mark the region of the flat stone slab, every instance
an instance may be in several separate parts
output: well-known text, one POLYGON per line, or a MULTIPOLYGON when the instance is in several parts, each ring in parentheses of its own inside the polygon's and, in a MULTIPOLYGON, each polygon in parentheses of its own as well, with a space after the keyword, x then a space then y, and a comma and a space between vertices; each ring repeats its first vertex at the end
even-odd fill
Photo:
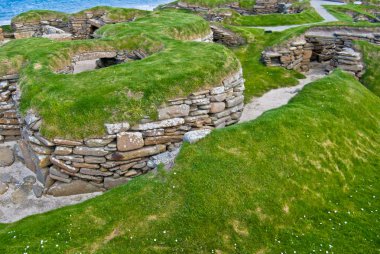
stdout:
POLYGON ((0 167, 3 167, 12 165, 14 162, 14 154, 12 149, 8 147, 0 147, 0 167))

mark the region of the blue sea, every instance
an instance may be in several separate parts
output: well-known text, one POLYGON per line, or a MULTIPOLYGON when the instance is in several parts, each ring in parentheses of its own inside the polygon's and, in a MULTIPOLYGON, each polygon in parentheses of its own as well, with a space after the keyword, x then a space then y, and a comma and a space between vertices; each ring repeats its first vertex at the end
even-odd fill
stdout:
POLYGON ((21 13, 31 10, 37 9, 48 10, 52 10, 64 12, 69 13, 73 13, 78 11, 96 6, 103 5, 119 7, 135 8, 147 10, 151 10, 157 6, 165 3, 172 2, 169 0, 0 0, 0 25, 9 24, 11 19, 15 16, 21 13))

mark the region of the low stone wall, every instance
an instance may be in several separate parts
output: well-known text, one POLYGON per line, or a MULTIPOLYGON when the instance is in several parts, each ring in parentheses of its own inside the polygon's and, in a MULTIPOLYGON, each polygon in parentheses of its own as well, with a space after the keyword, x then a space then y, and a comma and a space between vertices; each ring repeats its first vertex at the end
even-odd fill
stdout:
POLYGON ((328 62, 327 72, 333 68, 338 67, 344 70, 351 72, 358 77, 362 76, 364 69, 364 65, 360 54, 353 46, 353 41, 358 40, 364 40, 380 45, 380 30, 377 28, 373 29, 367 28, 345 28, 329 27, 327 28, 315 28, 311 29, 301 36, 286 42, 284 44, 269 48, 264 51, 262 55, 262 59, 267 66, 281 66, 286 68, 304 72, 309 70, 311 61, 328 62), (346 57, 347 62, 342 58, 346 57))
MULTIPOLYGON (((108 19, 106 11, 87 11, 80 15, 72 16, 67 20, 59 19, 40 20, 31 22, 12 22, 12 27, 14 31, 14 37, 17 39, 35 37, 46 37, 59 40, 66 39, 85 39, 92 38, 96 30, 104 25, 111 24, 116 22, 108 19)), ((133 21, 134 17, 128 20, 121 20, 117 22, 126 22, 133 21)))
POLYGON ((256 0, 256 3, 253 8, 255 13, 258 14, 266 14, 275 13, 279 12, 279 1, 277 0, 256 0))
POLYGON ((19 90, 16 83, 17 77, 15 76, 9 76, 0 78, 0 142, 18 140, 20 137, 20 130, 21 126, 18 114, 17 109, 19 98, 19 90))
POLYGON ((4 40, 5 39, 4 35, 3 30, 0 26, 0 42, 4 40))
POLYGON ((39 129, 42 119, 32 112, 29 112, 23 121, 22 138, 27 141, 28 153, 27 157, 31 157, 33 162, 32 168, 36 173, 39 180, 44 184, 46 193, 58 196, 106 190, 127 182, 132 178, 150 171, 157 166, 158 154, 173 153, 181 145, 184 135, 190 131, 204 129, 221 128, 238 122, 241 116, 244 105, 244 82, 241 69, 240 71, 226 78, 219 86, 193 93, 187 97, 170 100, 158 110, 158 121, 143 119, 139 124, 131 126, 126 122, 105 125, 107 135, 100 137, 81 140, 70 140, 59 138, 47 139, 40 134, 39 129))
POLYGON ((27 22, 12 22, 11 24, 12 28, 14 31, 14 35, 15 39, 29 38, 32 37, 36 36, 40 36, 44 33, 43 29, 47 26, 56 28, 68 33, 70 33, 69 24, 69 22, 61 19, 52 19, 48 20, 37 21, 27 22))
POLYGON ((211 25, 211 28, 213 32, 213 41, 217 43, 218 43, 231 47, 244 45, 245 44, 245 40, 241 37, 235 33, 230 30, 227 29, 220 26, 215 25, 211 25))

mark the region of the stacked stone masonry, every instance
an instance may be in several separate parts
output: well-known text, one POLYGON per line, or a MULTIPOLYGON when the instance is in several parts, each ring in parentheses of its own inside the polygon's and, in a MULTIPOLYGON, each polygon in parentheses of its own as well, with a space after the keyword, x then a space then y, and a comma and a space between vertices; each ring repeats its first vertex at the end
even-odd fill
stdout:
POLYGON ((3 30, 0 26, 0 42, 1 42, 5 39, 3 31, 3 30))
POLYGON ((281 66, 286 68, 305 72, 309 70, 311 61, 317 61, 321 63, 327 63, 326 71, 331 71, 332 68, 338 67, 344 70, 353 73, 356 77, 361 77, 364 72, 364 65, 360 53, 353 47, 353 41, 358 40, 365 40, 375 44, 380 45, 380 30, 377 28, 373 29, 363 28, 315 28, 309 30, 303 35, 285 43, 285 44, 266 49, 262 55, 262 59, 267 66, 281 66))
MULTIPOLYGON (((241 116, 244 105, 244 82, 241 70, 224 79, 219 86, 193 93, 187 97, 170 100, 158 110, 158 120, 142 119, 140 123, 132 126, 128 122, 109 124, 105 124, 106 135, 101 137, 78 140, 70 140, 57 137, 50 139, 44 137, 39 131, 43 119, 33 112, 29 112, 22 120, 21 133, 22 139, 19 143, 27 166, 36 173, 39 181, 44 184, 46 193, 57 196, 106 190, 127 182, 133 178, 154 169, 157 165, 156 159, 158 155, 177 151, 182 142, 184 135, 190 131, 207 129, 220 128, 237 123, 241 116)), ((0 119, 3 123, 8 119, 15 119, 13 130, 20 132, 20 126, 12 104, 6 104, 11 106, 4 107, 4 112, 14 112, 6 115, 2 114, 0 119)), ((4 82, 4 91, 14 92, 17 86, 4 82)))
POLYGON ((15 76, 10 76, 6 77, 0 78, 0 142, 18 140, 20 137, 20 127, 21 127, 18 112, 17 114, 17 109, 19 98, 19 90, 16 81, 15 76))
POLYGON ((120 20, 116 21, 108 19, 106 11, 95 11, 97 12, 87 11, 82 14, 69 17, 67 20, 63 19, 57 19, 55 18, 47 20, 40 20, 29 22, 12 22, 12 29, 15 31, 13 36, 17 39, 35 37, 45 37, 58 40, 77 39, 88 39, 93 37, 96 30, 104 25, 119 22, 127 22, 135 20, 133 18, 126 20, 120 20))

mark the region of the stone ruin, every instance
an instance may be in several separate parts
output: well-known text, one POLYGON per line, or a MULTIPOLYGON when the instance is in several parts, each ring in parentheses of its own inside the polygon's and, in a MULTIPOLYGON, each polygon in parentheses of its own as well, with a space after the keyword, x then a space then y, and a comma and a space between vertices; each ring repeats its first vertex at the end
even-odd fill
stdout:
MULTIPOLYGON (((227 3, 219 6, 219 8, 226 9, 230 9, 235 11, 242 15, 256 15, 263 14, 284 13, 288 14, 293 13, 298 13, 302 11, 302 9, 296 8, 292 8, 292 0, 256 0, 256 4, 248 8, 244 8, 240 7, 239 2, 227 3)), ((171 8, 183 9, 197 12, 206 13, 204 16, 205 19, 211 21, 221 21, 232 16, 232 12, 218 10, 216 13, 212 8, 206 7, 196 4, 189 3, 181 1, 165 5, 162 7, 171 8)))
MULTIPOLYGON (((105 124, 105 136, 74 140, 57 137, 49 139, 43 136, 39 131, 43 120, 35 112, 31 111, 23 118, 18 112, 18 104, 20 93, 17 83, 18 75, 4 76, 0 78, 0 141, 6 141, 17 140, 22 155, 22 159, 26 166, 36 173, 38 181, 44 185, 44 192, 56 196, 60 196, 91 192, 104 191, 127 182, 135 177, 153 170, 161 163, 170 166, 174 159, 184 138, 190 141, 192 136, 199 139, 200 132, 207 134, 212 128, 220 128, 237 123, 241 116, 244 106, 244 81, 242 75, 242 69, 228 76, 220 83, 210 88, 195 92, 183 98, 178 98, 168 101, 158 109, 158 120, 142 119, 139 124, 131 125, 127 122, 105 124)), ((92 56, 115 56, 115 54, 93 54, 92 56)))
POLYGON ((284 44, 266 49, 262 54, 262 60, 268 66, 280 66, 289 69, 305 72, 309 70, 311 62, 318 62, 325 65, 327 73, 336 67, 351 73, 359 78, 364 74, 364 65, 361 54, 353 45, 353 41, 360 40, 368 41, 375 44, 380 45, 380 29, 376 28, 333 27, 319 27, 310 29, 303 35, 297 38, 291 40, 284 44))
POLYGON ((100 10, 87 10, 82 13, 69 16, 67 19, 61 18, 55 18, 32 21, 12 21, 11 25, 14 32, 13 34, 16 39, 35 37, 43 37, 60 40, 79 39, 89 39, 93 37, 96 30, 105 25, 120 22, 129 22, 134 20, 134 18, 123 20, 112 20, 107 17, 107 10, 98 11, 100 10))

